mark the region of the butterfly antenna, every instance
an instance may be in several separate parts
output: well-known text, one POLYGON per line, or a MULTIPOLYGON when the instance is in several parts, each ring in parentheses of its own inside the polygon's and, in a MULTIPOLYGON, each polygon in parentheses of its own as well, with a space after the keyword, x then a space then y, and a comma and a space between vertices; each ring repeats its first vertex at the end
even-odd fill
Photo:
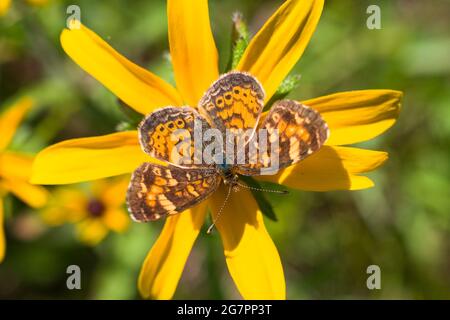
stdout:
POLYGON ((209 234, 211 233, 216 223, 220 217, 227 202, 230 196, 232 188, 232 186, 231 185, 228 189, 228 191, 224 201, 223 201, 222 205, 219 210, 217 214, 213 220, 213 222, 209 227, 206 233, 209 234))
POLYGON ((237 185, 240 187, 252 190, 264 192, 268 192, 280 194, 287 194, 290 192, 287 190, 275 190, 269 189, 259 188, 248 186, 244 184, 238 182, 237 185))

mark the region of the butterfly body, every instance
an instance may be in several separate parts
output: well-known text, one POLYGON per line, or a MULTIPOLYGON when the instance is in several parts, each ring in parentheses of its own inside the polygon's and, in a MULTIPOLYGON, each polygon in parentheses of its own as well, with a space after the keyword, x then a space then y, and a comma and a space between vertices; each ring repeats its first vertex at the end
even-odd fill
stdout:
POLYGON ((133 172, 127 195, 127 202, 132 218, 137 221, 156 220, 164 216, 176 214, 203 201, 215 191, 222 182, 234 190, 238 189, 240 175, 253 176, 270 173, 278 170, 302 160, 319 149, 328 137, 328 127, 317 112, 293 100, 284 100, 276 102, 269 112, 262 116, 264 92, 258 81, 249 74, 240 72, 231 72, 220 77, 207 91, 197 107, 167 107, 156 110, 144 118, 139 127, 139 138, 143 150, 151 156, 163 161, 168 165, 145 163, 133 172), (201 135, 209 131, 215 131, 210 140, 201 135), (222 154, 223 157, 208 156, 208 150, 213 154, 222 154), (247 135, 241 140, 239 134, 245 131, 247 135), (218 146, 212 149, 211 142, 215 142, 218 146), (229 148, 230 142, 235 144, 229 148), (240 146, 239 141, 245 141, 240 146), (229 138, 228 133, 234 134, 229 138))
POLYGON ((233 167, 228 168, 230 169, 225 170, 221 170, 220 174, 225 185, 227 185, 234 189, 236 189, 238 181, 239 181, 239 175, 235 173, 235 170, 233 170, 233 167))

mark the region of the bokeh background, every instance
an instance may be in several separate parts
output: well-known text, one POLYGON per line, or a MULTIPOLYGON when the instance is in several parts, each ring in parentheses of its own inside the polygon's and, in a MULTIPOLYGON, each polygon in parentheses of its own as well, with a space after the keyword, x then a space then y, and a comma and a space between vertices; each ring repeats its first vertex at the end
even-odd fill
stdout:
MULTIPOLYGON (((290 98, 303 99, 351 89, 387 88, 405 91, 405 97, 400 117, 394 127, 382 136, 360 146, 389 152, 390 158, 384 167, 369 175, 377 185, 368 191, 318 193, 293 191, 288 198, 270 197, 279 221, 267 220, 266 224, 279 250, 285 270, 289 299, 403 298, 410 299, 450 298, 450 26, 450 0, 422 1, 418 0, 368 1, 328 1, 314 37, 294 72, 302 75, 300 86, 290 94, 290 98), (382 290, 368 290, 366 269, 371 263, 381 267, 382 290), (366 9, 372 3, 381 7, 382 30, 368 30, 366 9)), ((13 0, 12 8, 0 20, 0 104, 4 109, 12 99, 26 95, 35 97, 36 107, 20 128, 11 148, 34 153, 52 143, 71 138, 86 137, 114 132, 126 119, 114 95, 83 71, 64 54, 59 43, 59 34, 67 22, 66 7, 72 3, 81 6, 81 21, 100 35, 122 54, 173 83, 173 76, 168 56, 167 24, 165 0, 66 1, 50 0, 36 6, 24 0, 13 0)), ((6 201, 6 232, 8 247, 6 259, 0 266, 0 298, 40 298, 123 299, 138 298, 136 282, 141 263, 161 229, 163 223, 133 224, 124 234, 110 234, 99 246, 89 247, 77 241, 71 225, 56 228, 47 226, 35 212, 10 195, 6 201), (66 289, 66 267, 72 264, 80 265, 82 272, 82 291, 66 289)), ((218 233, 209 236, 202 232, 186 265, 175 298, 199 299, 239 298, 226 268, 218 233)), ((282 1, 210 0, 211 21, 223 68, 227 65, 231 42, 231 16, 236 10, 242 11, 253 35, 282 1)))

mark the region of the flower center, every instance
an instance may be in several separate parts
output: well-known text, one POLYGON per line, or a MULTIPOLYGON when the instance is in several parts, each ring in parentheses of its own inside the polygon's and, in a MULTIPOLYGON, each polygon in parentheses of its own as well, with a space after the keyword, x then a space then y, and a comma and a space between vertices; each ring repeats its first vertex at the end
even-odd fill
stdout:
POLYGON ((93 217, 101 217, 103 214, 105 210, 105 206, 102 202, 97 199, 92 199, 88 202, 87 206, 87 210, 89 214, 93 217))

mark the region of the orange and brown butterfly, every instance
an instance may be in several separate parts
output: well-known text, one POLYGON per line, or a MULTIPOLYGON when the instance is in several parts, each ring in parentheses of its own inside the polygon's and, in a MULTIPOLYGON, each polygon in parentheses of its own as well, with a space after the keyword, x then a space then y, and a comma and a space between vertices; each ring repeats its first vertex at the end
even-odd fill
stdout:
MULTIPOLYGON (((164 162, 165 164, 144 163, 134 171, 128 190, 127 197, 128 208, 134 221, 145 221, 156 220, 164 216, 176 214, 204 200, 214 192, 222 182, 230 186, 229 190, 240 184, 239 179, 240 175, 253 176, 260 175, 266 169, 273 165, 270 155, 276 154, 278 170, 298 162, 320 149, 328 137, 329 133, 328 127, 318 112, 298 102, 290 100, 283 100, 275 102, 270 111, 261 119, 265 94, 262 87, 255 77, 247 73, 233 71, 223 75, 207 90, 196 108, 190 107, 167 107, 159 109, 146 116, 139 126, 139 136, 142 149, 151 156, 164 162), (233 162, 207 162, 197 150, 208 146, 202 139, 199 145, 196 139, 197 131, 204 132, 209 129, 216 129, 225 136, 227 131, 235 133, 244 130, 250 130, 243 149, 247 154, 245 159, 249 159, 251 151, 261 155, 262 161, 241 163, 233 162), (260 150, 261 141, 255 139, 260 128, 267 131, 265 138, 265 150, 260 150), (180 157, 190 161, 179 162, 180 157), (278 143, 270 144, 276 139, 278 143)), ((230 158, 236 160, 237 147, 230 150, 221 150, 223 154, 222 161, 230 158)), ((222 144, 224 149, 226 141, 222 144)))

